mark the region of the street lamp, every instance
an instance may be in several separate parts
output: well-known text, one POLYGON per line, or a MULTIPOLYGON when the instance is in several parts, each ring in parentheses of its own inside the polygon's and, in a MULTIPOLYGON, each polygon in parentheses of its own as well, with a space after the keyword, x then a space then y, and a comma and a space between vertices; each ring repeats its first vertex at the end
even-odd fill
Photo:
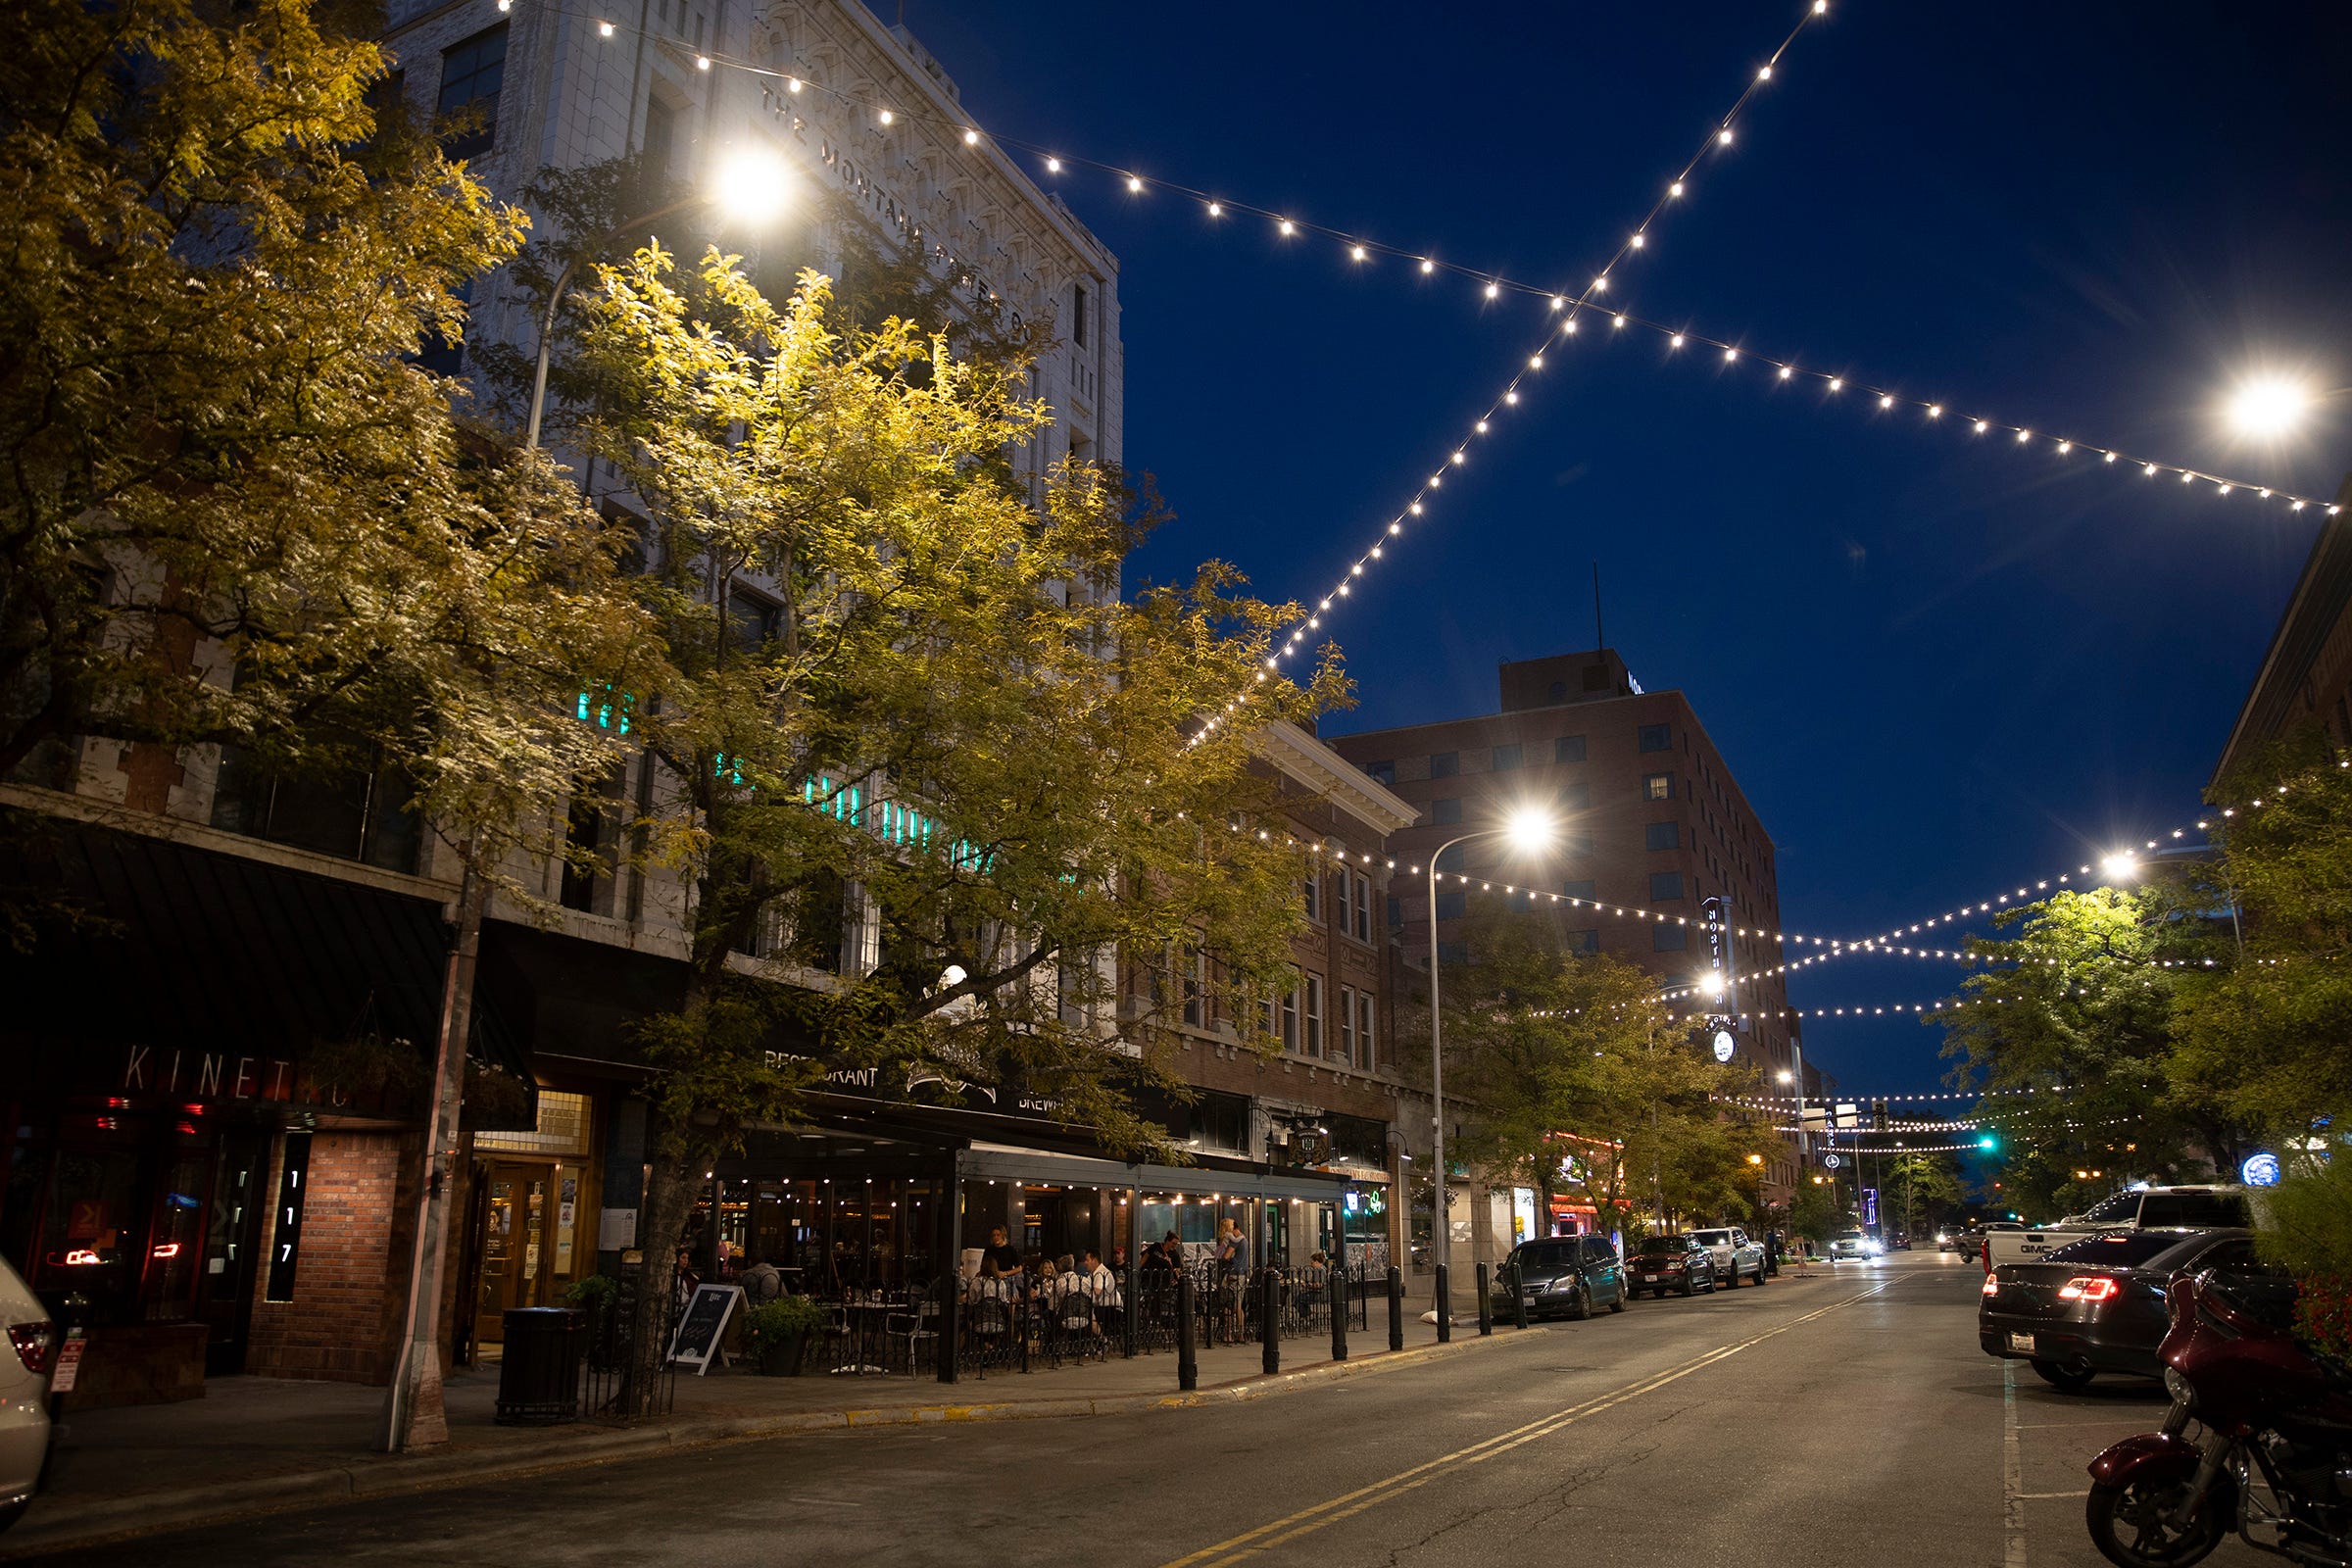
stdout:
POLYGON ((2294 377, 2273 373, 2242 378, 2231 391, 2226 407, 2230 424, 2239 435, 2272 440, 2291 434, 2307 416, 2314 398, 2307 383, 2294 377))
POLYGON ((1439 865, 1445 853, 1457 845, 1489 838, 1505 838, 1521 853, 1539 851, 1550 845, 1558 828, 1550 813, 1530 805, 1515 809, 1503 827, 1461 835, 1441 845, 1431 858, 1428 878, 1432 1064, 1435 1262, 1435 1293, 1439 1339, 1450 1342, 1448 1287, 1449 1231, 1443 1098, 1442 1020, 1437 904, 1439 865))
POLYGON ((2100 861, 2101 870, 2110 880, 2119 882, 2130 879, 2137 870, 2139 864, 2134 855, 2127 851, 2107 854, 2100 861))
POLYGON ((582 258, 599 255, 621 234, 692 207, 715 206, 742 222, 759 222, 775 216, 790 196, 791 174, 782 161, 773 155, 749 151, 736 154, 715 170, 704 189, 613 226, 586 251, 567 261, 554 281, 542 316, 524 443, 525 450, 538 447, 557 311, 582 258))

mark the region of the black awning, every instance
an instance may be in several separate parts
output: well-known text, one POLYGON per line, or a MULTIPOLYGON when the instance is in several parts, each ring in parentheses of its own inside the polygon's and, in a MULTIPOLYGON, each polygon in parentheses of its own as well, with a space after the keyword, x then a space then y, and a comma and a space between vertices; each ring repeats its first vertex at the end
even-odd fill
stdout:
MULTIPOLYGON (((286 1053, 319 1042, 372 1036, 406 1040, 429 1054, 436 1039, 450 934, 438 901, 147 835, 13 810, 0 814, 0 880, 50 896, 30 901, 31 939, 22 950, 0 946, 0 979, 11 1002, 0 1013, 0 1049, 34 1078, 60 1089, 78 1087, 122 1045, 168 1043, 197 1051, 286 1053)), ((491 1008, 476 1005, 475 1054, 527 1079, 530 1065, 519 1041, 491 1008)))

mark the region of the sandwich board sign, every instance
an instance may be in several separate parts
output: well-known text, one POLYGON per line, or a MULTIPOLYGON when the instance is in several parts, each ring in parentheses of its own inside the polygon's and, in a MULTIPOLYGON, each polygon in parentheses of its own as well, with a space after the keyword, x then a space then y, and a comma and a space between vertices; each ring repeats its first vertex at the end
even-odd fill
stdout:
POLYGON ((693 1366, 698 1376, 706 1374, 712 1359, 725 1357, 720 1343, 727 1322, 742 1293, 737 1285, 699 1285, 688 1302, 673 1335, 668 1356, 671 1363, 693 1366))

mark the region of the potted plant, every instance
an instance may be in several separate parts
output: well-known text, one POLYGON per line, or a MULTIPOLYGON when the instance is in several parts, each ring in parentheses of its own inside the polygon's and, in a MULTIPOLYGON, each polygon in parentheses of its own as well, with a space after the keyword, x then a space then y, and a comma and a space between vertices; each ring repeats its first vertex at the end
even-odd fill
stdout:
POLYGON ((808 1342, 820 1332, 825 1319, 824 1308, 808 1297, 787 1295, 749 1309, 743 1324, 749 1358, 763 1376, 793 1376, 799 1374, 808 1342))

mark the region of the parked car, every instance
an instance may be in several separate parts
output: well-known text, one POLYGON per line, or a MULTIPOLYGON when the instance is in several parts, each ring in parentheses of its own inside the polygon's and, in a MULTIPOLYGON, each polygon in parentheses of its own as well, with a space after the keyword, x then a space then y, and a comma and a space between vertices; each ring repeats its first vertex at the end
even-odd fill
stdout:
POLYGON ((1595 1305, 1605 1305, 1613 1312, 1623 1312, 1627 1298, 1625 1274, 1614 1246, 1605 1236, 1543 1238, 1522 1243, 1512 1250, 1495 1275, 1492 1295, 1494 1312, 1500 1317, 1515 1313, 1514 1292, 1523 1294, 1530 1318, 1563 1315, 1579 1321, 1590 1317, 1595 1305))
POLYGON ((1833 1261, 1842 1259, 1866 1260, 1882 1255, 1884 1250, 1880 1243, 1860 1230, 1849 1230, 1838 1234, 1829 1243, 1829 1254, 1833 1261))
POLYGON ((1628 1296, 1637 1298, 1645 1291, 1661 1297, 1671 1290, 1689 1298, 1702 1288, 1711 1293, 1717 1283, 1712 1255, 1692 1235, 1672 1234, 1647 1237, 1638 1244, 1625 1261, 1628 1296))
POLYGON ((1979 1316, 1981 1346, 1987 1354, 2006 1359, 2028 1359, 2042 1380, 2068 1393, 2082 1388, 2100 1372, 2161 1377, 2157 1349, 2167 1331, 2169 1283, 2177 1274, 2218 1268, 2236 1273, 2262 1272, 2250 1230, 2169 1227, 2114 1231, 2075 1239, 2029 1261, 2000 1264, 1984 1279, 1979 1316))
POLYGON ((46 1401, 59 1335, 46 1307, 8 1262, 0 1259, 0 1324, 5 1324, 14 1354, 0 1351, 0 1531, 18 1522, 30 1503, 44 1468, 52 1434, 46 1401))
POLYGON ((2252 1227, 2253 1219, 2248 1189, 2238 1186, 2152 1187, 2117 1193, 2080 1215, 2068 1216, 2051 1225, 2030 1229, 1988 1229, 1983 1256, 1987 1268, 2030 1260, 2082 1238, 2112 1230, 2185 1227, 2205 1229, 2252 1227))
POLYGON ((1750 1278, 1758 1285, 1765 1283, 1765 1249, 1739 1227, 1696 1230, 1690 1235, 1708 1250, 1717 1278, 1729 1289, 1737 1289, 1742 1276, 1750 1278))

